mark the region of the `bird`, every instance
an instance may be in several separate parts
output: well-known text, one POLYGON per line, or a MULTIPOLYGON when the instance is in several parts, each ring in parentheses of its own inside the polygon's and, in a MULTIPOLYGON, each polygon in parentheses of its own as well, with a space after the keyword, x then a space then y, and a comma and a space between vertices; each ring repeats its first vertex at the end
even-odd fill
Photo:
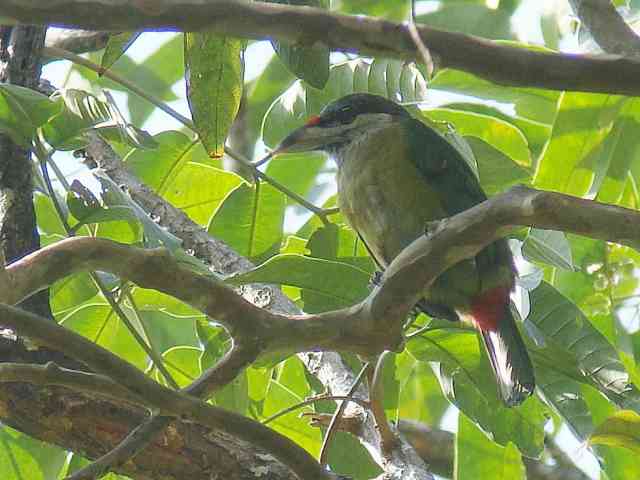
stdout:
MULTIPOLYGON (((311 151, 323 151, 337 163, 338 206, 347 223, 354 229, 381 270, 385 269, 402 250, 424 233, 429 222, 455 215, 488 199, 476 175, 457 149, 437 131, 416 119, 402 106, 384 97, 366 93, 354 93, 333 101, 282 140, 269 155, 311 151)), ((474 257, 459 262, 441 274, 424 292, 424 297, 416 307, 432 317, 455 321, 461 320, 474 326, 483 342, 496 378, 499 396, 507 407, 519 405, 535 390, 534 371, 526 348, 515 321, 510 299, 515 283, 516 272, 512 255, 506 240, 500 239, 487 246, 474 257)))

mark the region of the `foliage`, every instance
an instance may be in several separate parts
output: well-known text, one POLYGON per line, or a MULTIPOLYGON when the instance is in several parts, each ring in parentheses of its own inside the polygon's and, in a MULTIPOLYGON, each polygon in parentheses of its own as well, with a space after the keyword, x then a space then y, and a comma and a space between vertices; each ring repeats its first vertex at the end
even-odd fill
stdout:
MULTIPOLYGON (((148 94, 165 103, 188 99, 195 126, 181 125, 181 131, 165 128, 156 108, 121 85, 76 65, 67 85, 51 97, 12 85, 0 85, 0 129, 22 146, 39 145, 48 155, 51 168, 62 172, 65 203, 60 219, 48 190, 35 196, 39 230, 46 245, 67 236, 62 219, 78 234, 98 236, 151 247, 161 245, 190 262, 180 243, 103 173, 79 170, 77 160, 65 152, 85 147, 89 130, 98 132, 122 155, 129 170, 158 194, 259 266, 250 272, 227 279, 232 285, 259 281, 276 284, 306 312, 321 312, 350 305, 366 296, 374 268, 363 245, 338 213, 324 223, 267 180, 250 182, 224 168, 220 158, 234 119, 246 126, 243 149, 258 158, 264 145, 271 147, 329 101, 351 92, 373 92, 408 104, 414 115, 450 131, 473 154, 481 183, 489 195, 521 183, 638 209, 639 205, 640 157, 640 100, 609 95, 504 87, 459 71, 443 70, 427 80, 416 65, 396 60, 333 55, 319 47, 279 44, 250 44, 245 58, 245 41, 205 33, 172 36, 142 62, 136 62, 127 48, 149 42, 147 33, 127 32, 114 36, 103 53, 89 57, 144 88, 148 94), (130 121, 120 111, 107 91, 115 89, 126 102, 130 121), (263 60, 257 77, 244 80, 244 64, 263 60)), ((500 405, 484 352, 472 331, 422 317, 416 323, 425 330, 411 339, 385 374, 385 409, 392 418, 410 418, 436 427, 460 410, 456 443, 456 479, 525 478, 522 456, 538 457, 564 425, 578 441, 596 445, 600 469, 610 480, 623 478, 638 446, 640 335, 638 281, 640 254, 628 248, 563 233, 530 229, 513 242, 523 271, 521 311, 531 308, 522 325, 538 377, 537 395, 512 410, 500 405)), ((121 296, 122 310, 183 386, 228 350, 229 336, 195 310, 169 297, 104 276, 103 280, 121 296)), ((53 286, 51 302, 57 320, 161 379, 142 349, 90 276, 75 275, 53 286)), ((295 356, 274 365, 254 365, 215 397, 214 403, 260 420, 321 391, 295 356)), ((6 427, 0 430, 0 469, 7 478, 51 479, 77 468, 83 461, 6 427)), ((511 20, 520 2, 497 2, 496 10, 482 2, 438 2, 440 9, 418 15, 417 22, 511 42, 519 38, 511 20)), ((297 154, 273 159, 264 171, 272 178, 317 205, 335 206, 333 165, 316 154, 297 154)), ((378 471, 365 450, 350 437, 338 434, 328 456, 331 467, 360 479, 373 477, 378 471)), ((321 450, 322 432, 294 413, 282 417, 270 425, 315 455, 321 450)), ((336 11, 405 19, 409 12, 406 3, 341 0, 332 6, 336 11)), ((555 17, 541 19, 547 47, 554 48, 563 34, 555 17)), ((325 0, 281 1, 329 8, 325 0)), ((326 402, 306 409, 326 410, 326 402)))

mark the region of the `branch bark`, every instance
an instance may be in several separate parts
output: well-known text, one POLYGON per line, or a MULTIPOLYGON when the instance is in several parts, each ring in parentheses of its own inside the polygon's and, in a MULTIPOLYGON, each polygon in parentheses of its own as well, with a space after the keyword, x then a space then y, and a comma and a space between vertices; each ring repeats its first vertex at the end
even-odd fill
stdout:
MULTIPOLYGON (((51 0, 47 2, 25 2, 21 0, 0 0, 0 8, 4 16, 22 23, 50 24, 87 29, 115 31, 149 29, 195 31, 206 28, 227 35, 245 38, 266 39, 273 38, 295 44, 322 44, 332 49, 376 56, 396 57, 411 60, 420 60, 420 54, 406 25, 368 17, 341 15, 314 8, 232 0, 197 0, 167 1, 150 7, 146 2, 122 2, 118 0, 51 0)), ((518 86, 530 86, 548 89, 639 95, 640 62, 621 57, 576 55, 544 52, 512 47, 465 34, 441 31, 418 24, 420 38, 441 66, 466 71, 499 84, 518 86)))
MULTIPOLYGON (((183 212, 169 204, 143 184, 125 168, 120 159, 106 142, 97 135, 93 135, 87 150, 87 163, 92 168, 101 167, 115 183, 126 186, 131 197, 148 212, 159 219, 159 223, 183 241, 183 247, 194 252, 195 256, 211 266, 214 271, 227 275, 248 271, 254 266, 222 242, 209 236, 203 228, 195 223, 183 212)), ((429 478, 428 470, 422 461, 400 453, 389 461, 383 461, 380 446, 379 437, 373 417, 367 414, 360 406, 350 403, 345 410, 346 414, 365 417, 365 421, 358 437, 373 458, 390 475, 388 480, 402 480, 402 468, 415 474, 416 479, 429 478)), ((355 375, 337 353, 325 351, 302 352, 298 355, 309 371, 313 375, 334 395, 346 395, 355 381, 355 375)), ((238 291, 246 300, 274 313, 290 315, 298 315, 302 313, 279 289, 267 285, 253 284, 242 286, 238 291)), ((365 400, 368 396, 365 386, 361 385, 356 394, 358 398, 365 400)), ((404 451, 410 450, 408 444, 402 440, 404 451)))
POLYGON ((607 53, 636 57, 640 57, 640 39, 617 11, 611 1, 607 0, 569 0, 571 7, 580 20, 582 25, 591 35, 600 48, 607 53))

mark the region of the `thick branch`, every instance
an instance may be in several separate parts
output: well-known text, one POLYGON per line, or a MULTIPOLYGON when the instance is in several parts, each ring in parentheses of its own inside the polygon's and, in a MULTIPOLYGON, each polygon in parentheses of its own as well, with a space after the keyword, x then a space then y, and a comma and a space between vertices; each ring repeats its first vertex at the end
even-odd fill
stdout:
POLYGON ((69 355, 80 360, 96 371, 112 378, 117 378, 120 384, 145 401, 146 405, 176 417, 188 418, 210 428, 227 432, 270 452, 279 460, 291 468, 301 479, 328 479, 334 477, 323 471, 313 457, 287 438, 250 419, 226 410, 212 406, 193 397, 172 390, 159 384, 148 377, 143 372, 78 334, 37 316, 16 308, 0 304, 0 316, 5 324, 13 329, 20 335, 28 337, 42 344, 56 348, 63 347, 69 355))
MULTIPOLYGON (((396 57, 420 61, 420 55, 406 25, 368 17, 339 15, 319 9, 257 2, 244 2, 236 0, 215 0, 201 1, 191 0, 156 2, 151 8, 147 2, 123 2, 119 0, 52 0, 45 2, 25 2, 21 0, 0 0, 0 9, 4 16, 23 23, 51 24, 89 29, 114 31, 148 29, 193 31, 206 28, 220 33, 244 38, 273 39, 301 44, 323 44, 332 49, 376 56, 396 57)), ((417 26, 420 38, 434 56, 438 58, 441 66, 463 70, 500 84, 520 86, 532 86, 549 89, 600 92, 634 95, 640 94, 640 63, 620 57, 557 54, 517 48, 458 33, 446 32, 423 26, 417 26)))
MULTIPOLYGON (((247 271, 254 266, 246 259, 239 255, 224 243, 209 236, 203 228, 195 223, 183 212, 169 204, 143 184, 125 168, 120 159, 110 146, 97 135, 93 135, 87 149, 89 166, 103 168, 111 179, 118 184, 127 186, 127 191, 136 202, 159 219, 160 224, 183 241, 183 247, 194 251, 195 256, 210 265, 212 269, 226 275, 247 271)), ((428 478, 429 473, 422 461, 412 462, 413 458, 400 453, 393 457, 391 461, 383 462, 379 444, 379 436, 372 416, 367 416, 360 406, 352 403, 346 407, 345 412, 350 415, 355 414, 366 417, 359 438, 374 458, 390 475, 389 480, 402 480, 402 468, 415 474, 415 478, 428 478)), ((356 377, 345 364, 341 356, 333 352, 323 351, 301 353, 299 356, 311 373, 316 376, 325 387, 335 395, 344 395, 349 391, 356 377)), ((243 297, 252 303, 258 303, 265 309, 274 313, 292 315, 301 314, 300 310, 277 288, 265 285, 253 284, 243 286, 240 291, 243 297)), ((365 390, 362 385, 358 392, 358 398, 368 398, 365 390)), ((209 378, 205 383, 210 384, 216 377, 209 378)), ((198 384, 206 381, 198 379, 198 384)))
MULTIPOLYGON (((45 47, 54 47, 72 52, 78 54, 93 52, 105 48, 111 34, 109 32, 80 30, 74 29, 60 29, 52 28, 47 31, 45 42, 45 47)), ((44 61, 52 61, 53 59, 45 57, 44 61)))
POLYGON ((158 290, 178 298, 223 323, 238 341, 260 345, 262 353, 292 353, 314 349, 327 350, 343 350, 370 355, 389 349, 397 349, 401 339, 401 327, 406 316, 425 290, 440 273, 463 259, 473 256, 490 242, 507 234, 518 226, 525 225, 565 231, 637 247, 640 243, 640 212, 556 193, 516 187, 469 210, 437 223, 436 231, 415 241, 396 258, 385 272, 381 284, 361 303, 345 309, 314 315, 279 315, 261 309, 246 301, 214 277, 203 277, 177 261, 170 253, 161 249, 145 250, 101 239, 84 237, 64 240, 34 253, 6 267, 10 285, 0 285, 0 301, 13 304, 30 294, 72 273, 89 269, 107 271, 147 288, 158 290))
POLYGON ((640 39, 615 9, 611 1, 607 0, 568 0, 575 13, 580 19, 583 27, 586 28, 600 48, 607 53, 636 57, 640 57, 640 39))

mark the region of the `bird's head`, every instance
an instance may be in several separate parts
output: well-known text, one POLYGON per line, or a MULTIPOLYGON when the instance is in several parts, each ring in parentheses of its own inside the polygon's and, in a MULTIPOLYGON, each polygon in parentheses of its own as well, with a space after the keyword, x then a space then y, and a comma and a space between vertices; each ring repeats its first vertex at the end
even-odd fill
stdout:
POLYGON ((354 140, 364 133, 369 133, 384 125, 410 117, 409 113, 401 106, 383 97, 375 95, 358 93, 345 96, 325 106, 318 116, 311 117, 306 124, 289 134, 273 151, 270 156, 280 153, 302 152, 320 150, 334 153, 354 140))

